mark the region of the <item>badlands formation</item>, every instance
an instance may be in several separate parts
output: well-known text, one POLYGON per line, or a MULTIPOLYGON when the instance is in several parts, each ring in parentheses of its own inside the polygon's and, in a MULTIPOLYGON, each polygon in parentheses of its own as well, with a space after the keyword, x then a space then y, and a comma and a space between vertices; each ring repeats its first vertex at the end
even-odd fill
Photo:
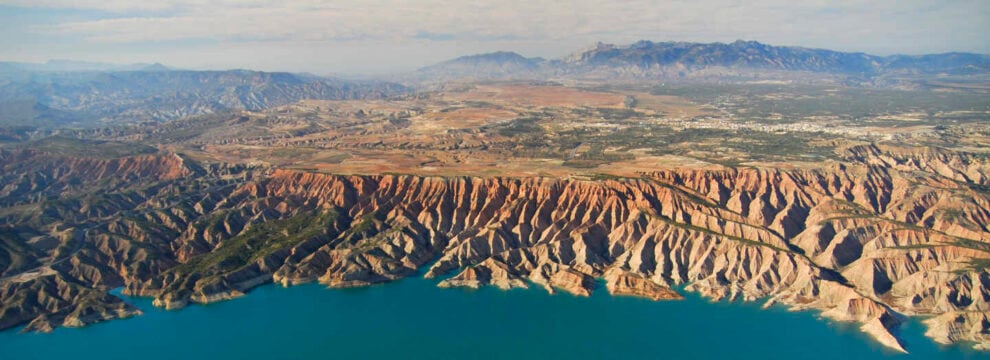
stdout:
POLYGON ((809 168, 733 167, 662 168, 628 177, 577 178, 492 176, 337 175, 259 165, 237 165, 196 161, 172 152, 99 158, 24 149, 0 150, 0 237, 0 329, 27 324, 25 331, 47 331, 140 314, 139 310, 107 292, 121 286, 125 294, 153 297, 155 305, 168 309, 235 298, 264 283, 292 285, 316 281, 331 287, 356 287, 393 281, 423 271, 443 287, 542 288, 585 296, 596 290, 660 300, 680 299, 679 288, 710 298, 765 302, 800 310, 820 310, 823 317, 859 323, 862 330, 889 348, 904 351, 895 330, 907 316, 926 316, 927 335, 939 343, 970 342, 976 349, 990 349, 990 269, 990 162, 985 156, 961 151, 861 144, 838 151, 840 160, 809 168))

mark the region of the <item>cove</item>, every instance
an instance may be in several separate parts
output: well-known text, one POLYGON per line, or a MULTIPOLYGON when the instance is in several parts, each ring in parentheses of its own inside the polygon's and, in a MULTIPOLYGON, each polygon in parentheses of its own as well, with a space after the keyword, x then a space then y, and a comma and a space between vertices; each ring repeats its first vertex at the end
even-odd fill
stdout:
POLYGON ((688 292, 685 300, 654 302, 638 298, 610 296, 601 286, 588 299, 560 293, 553 296, 538 288, 504 291, 493 288, 474 290, 436 288, 437 281, 414 277, 383 285, 352 289, 328 289, 316 283, 285 288, 273 285, 260 286, 243 298, 207 305, 194 305, 174 312, 153 307, 149 298, 123 297, 146 312, 143 316, 101 323, 78 329, 59 328, 50 334, 20 334, 17 329, 0 332, 0 359, 383 359, 392 358, 415 359, 771 359, 797 358, 804 359, 952 359, 985 358, 989 355, 958 346, 941 347, 923 336, 924 326, 914 318, 901 327, 901 336, 911 354, 905 355, 889 351, 859 332, 854 324, 818 320, 813 312, 791 312, 777 306, 762 310, 759 303, 713 302, 688 292))

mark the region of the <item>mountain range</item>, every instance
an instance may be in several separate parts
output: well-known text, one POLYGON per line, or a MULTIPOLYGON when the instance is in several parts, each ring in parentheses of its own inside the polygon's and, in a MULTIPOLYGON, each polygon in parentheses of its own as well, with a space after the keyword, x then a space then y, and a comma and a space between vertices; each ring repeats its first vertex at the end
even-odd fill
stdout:
POLYGON ((644 83, 660 81, 723 82, 781 81, 883 87, 915 88, 927 86, 933 79, 969 82, 990 78, 990 56, 970 53, 951 53, 913 56, 905 55, 880 56, 810 48, 768 45, 753 41, 738 41, 730 43, 702 43, 641 41, 625 46, 600 43, 558 59, 529 58, 513 52, 502 51, 461 57, 422 68, 412 73, 371 81, 358 81, 304 74, 242 70, 212 71, 177 70, 158 64, 119 65, 61 60, 40 64, 0 62, 0 125, 46 128, 63 127, 86 127, 148 121, 158 122, 232 109, 258 110, 306 99, 332 100, 381 98, 409 92, 412 86, 422 88, 457 80, 601 80, 644 83))
POLYGON ((12 66, 7 63, 9 71, 0 73, 0 125, 31 125, 35 127, 57 127, 61 126, 84 127, 106 124, 132 123, 146 121, 164 121, 230 109, 258 110, 287 104, 306 99, 319 99, 324 100, 381 98, 409 90, 400 84, 372 81, 353 81, 302 74, 242 70, 208 71, 172 70, 160 65, 147 65, 134 70, 94 70, 90 67, 75 71, 43 70, 45 66, 12 66))
POLYGON ((667 79, 724 81, 761 79, 830 78, 835 80, 866 82, 880 78, 900 76, 966 76, 990 74, 990 56, 970 53, 951 53, 924 55, 897 55, 885 56, 786 46, 774 46, 752 41, 738 41, 730 43, 704 43, 640 41, 626 46, 600 43, 559 59, 528 58, 513 52, 498 52, 460 57, 418 70, 413 78, 440 81, 455 79, 559 78, 633 80, 667 79))

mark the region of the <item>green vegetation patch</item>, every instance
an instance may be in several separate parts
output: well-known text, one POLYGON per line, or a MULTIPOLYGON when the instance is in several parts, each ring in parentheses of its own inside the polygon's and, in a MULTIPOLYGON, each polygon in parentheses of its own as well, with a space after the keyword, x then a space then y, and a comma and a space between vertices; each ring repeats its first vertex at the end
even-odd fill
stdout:
POLYGON ((641 178, 615 175, 611 174, 603 173, 595 173, 590 175, 590 181, 599 181, 612 180, 616 181, 633 180, 638 180, 641 178))
POLYGON ((216 268, 222 271, 231 271, 244 266, 278 250, 292 246, 308 239, 327 234, 331 224, 338 218, 338 212, 331 210, 314 210, 298 214, 289 218, 255 224, 236 236, 223 242, 219 247, 212 252, 195 257, 186 263, 176 267, 173 271, 187 274, 198 273, 207 269, 216 268))
POLYGON ((680 187, 656 180, 645 175, 643 178, 657 185, 668 189, 689 199, 690 201, 710 207, 723 209, 735 213, 731 211, 710 199, 699 195, 680 187))
POLYGON ((23 241, 16 229, 9 227, 0 227, 0 275, 6 275, 31 268, 39 265, 37 259, 43 256, 23 241))
POLYGON ((656 214, 656 215, 647 212, 643 212, 650 216, 665 222, 673 226, 681 228, 686 230, 704 233, 712 235, 716 237, 738 242, 746 245, 767 247, 776 251, 785 252, 793 252, 793 251, 775 246, 770 244, 738 237, 717 232, 710 229, 689 224, 681 223, 663 215, 656 214))
POLYGON ((914 244, 912 245, 906 245, 887 247, 887 249, 904 250, 922 250, 935 248, 940 246, 939 245, 929 244, 914 244))
POLYGON ((956 241, 952 244, 957 246, 971 249, 985 252, 990 253, 990 244, 980 241, 975 240, 956 237, 956 241))
POLYGON ((990 269, 990 258, 975 258, 969 261, 969 267, 975 271, 981 271, 985 270, 990 269))
POLYGON ((511 122, 498 126, 496 131, 499 135, 509 137, 532 136, 538 136, 543 134, 544 130, 538 123, 539 119, 532 117, 526 117, 513 120, 511 122))

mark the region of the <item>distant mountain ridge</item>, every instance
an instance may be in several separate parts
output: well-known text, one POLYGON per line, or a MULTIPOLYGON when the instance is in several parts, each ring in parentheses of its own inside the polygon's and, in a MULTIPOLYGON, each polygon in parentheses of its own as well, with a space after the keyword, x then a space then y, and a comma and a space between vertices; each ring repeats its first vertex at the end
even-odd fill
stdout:
POLYGON ((654 66, 679 65, 690 68, 715 66, 851 74, 876 74, 888 71, 907 70, 926 72, 945 72, 958 73, 990 71, 990 56, 977 54, 953 53, 914 56, 898 55, 884 57, 860 53, 854 53, 799 47, 766 45, 755 41, 740 41, 730 43, 701 43, 640 41, 625 47, 599 43, 596 47, 564 58, 561 62, 573 66, 636 66, 645 68, 654 66))
POLYGON ((96 62, 68 60, 55 59, 42 63, 12 62, 6 62, 0 61, 0 72, 10 72, 14 71, 31 72, 69 72, 92 71, 167 71, 172 69, 160 63, 154 63, 116 64, 96 62))
POLYGON ((527 58, 515 52, 500 51, 491 53, 463 56, 434 65, 422 68, 417 71, 417 77, 424 79, 434 79, 441 80, 452 77, 469 77, 492 78, 511 76, 519 74, 535 74, 546 60, 539 58, 527 58))
MULTIPOLYGON (((744 82, 773 80, 905 88, 939 86, 948 78, 990 82, 990 56, 960 52, 924 55, 898 55, 884 56, 787 46, 774 46, 752 41, 738 41, 730 43, 705 43, 640 41, 626 46, 601 43, 558 59, 532 58, 506 51, 465 56, 439 63, 396 78, 397 82, 425 88, 455 80, 577 80, 651 82, 658 81, 744 82)), ((241 70, 211 71, 176 70, 160 64, 141 64, 123 65, 57 60, 42 64, 0 62, 0 125, 44 127, 79 127, 148 121, 162 121, 232 109, 257 110, 307 99, 325 100, 382 98, 411 91, 409 87, 397 83, 380 81, 354 81, 303 74, 241 70)), ((972 91, 988 91, 984 84, 972 91)))
POLYGON ((461 77, 486 79, 517 78, 578 77, 640 79, 659 78, 683 78, 752 77, 756 75, 800 73, 871 79, 879 76, 933 74, 961 75, 990 74, 990 56, 970 53, 950 53, 912 56, 908 55, 879 56, 867 54, 788 46, 773 46, 754 41, 740 41, 726 43, 653 42, 644 40, 625 46, 599 43, 588 49, 573 53, 560 59, 547 60, 536 58, 527 58, 516 53, 500 52, 461 57, 421 69, 417 73, 421 78, 444 77, 448 79, 461 77))
POLYGON ((355 99, 380 98, 405 92, 410 89, 398 84, 381 82, 360 82, 298 74, 241 70, 214 71, 164 70, 157 66, 148 71, 89 71, 55 72, 33 71, 7 77, 0 76, 0 108, 10 111, 0 111, 0 125, 29 125, 45 127, 64 126, 85 126, 106 123, 130 123, 142 121, 163 121, 229 109, 255 110, 292 103, 304 99, 355 99))

